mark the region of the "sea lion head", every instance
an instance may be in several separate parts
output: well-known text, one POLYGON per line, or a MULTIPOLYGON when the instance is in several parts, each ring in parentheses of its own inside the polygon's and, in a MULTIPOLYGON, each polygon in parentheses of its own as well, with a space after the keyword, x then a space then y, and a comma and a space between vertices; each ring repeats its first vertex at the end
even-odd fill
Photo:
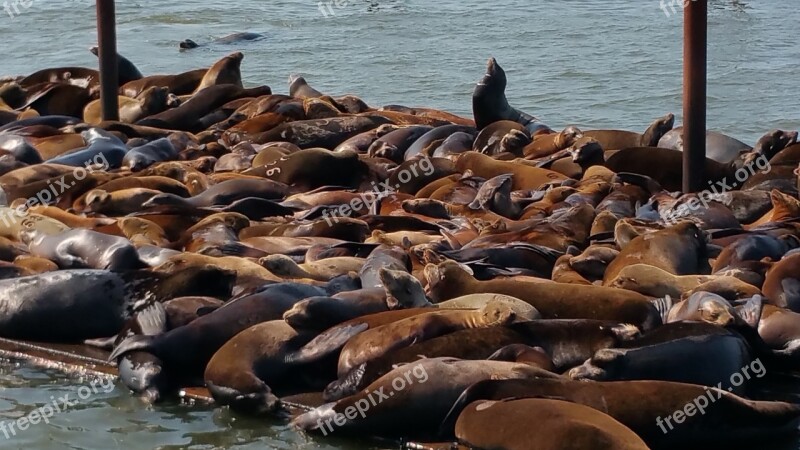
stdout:
POLYGON ((721 296, 708 292, 696 292, 687 299, 687 305, 692 304, 691 302, 697 302, 697 310, 701 320, 720 326, 725 327, 733 324, 736 320, 736 313, 732 306, 721 296))
POLYGON ((599 165, 604 162, 604 151, 600 142, 592 138, 581 138, 575 142, 569 150, 573 162, 583 167, 595 164, 599 165))
POLYGON ((258 262, 262 266, 274 274, 280 276, 292 276, 299 268, 296 262, 291 258, 282 254, 273 254, 260 258, 258 262))
POLYGON ((797 142, 798 136, 798 132, 796 131, 789 132, 777 129, 767 133, 758 140, 752 151, 748 156, 751 160, 754 159, 753 154, 757 156, 764 156, 768 160, 784 148, 797 142))
POLYGON ((404 271, 382 268, 377 272, 387 294, 387 305, 390 310, 412 308, 430 306, 431 304, 425 296, 425 292, 420 282, 409 273, 404 271))
POLYGON ((199 45, 197 43, 190 39, 185 39, 179 43, 179 48, 182 49, 190 49, 197 48, 199 45))
POLYGON ((21 220, 18 239, 22 242, 29 243, 33 241, 36 237, 44 235, 53 235, 61 233, 70 229, 70 227, 55 219, 45 216, 37 214, 30 214, 21 220))
POLYGON ((580 138, 584 136, 584 132, 575 126, 568 126, 555 136, 555 144, 560 148, 566 148, 574 145, 576 141, 580 138))
POLYGON ((85 197, 85 211, 90 212, 98 212, 102 206, 106 204, 111 199, 111 195, 107 191, 100 189, 95 189, 88 192, 85 197))
POLYGON ((673 129, 675 117, 673 113, 668 113, 668 114, 654 121, 648 128, 643 135, 641 145, 648 147, 655 147, 663 136, 668 132, 673 129))
POLYGON ((501 326, 510 324, 516 319, 517 315, 507 304, 495 301, 490 301, 480 310, 481 322, 484 326, 501 326))

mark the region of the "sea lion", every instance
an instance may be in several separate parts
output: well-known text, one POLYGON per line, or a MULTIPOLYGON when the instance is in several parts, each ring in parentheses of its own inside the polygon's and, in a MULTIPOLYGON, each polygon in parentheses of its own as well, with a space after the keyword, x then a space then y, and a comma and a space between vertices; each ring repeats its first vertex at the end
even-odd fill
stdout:
POLYGON ((646 235, 636 237, 623 247, 617 257, 608 265, 603 279, 604 285, 610 283, 624 267, 639 263, 645 263, 662 269, 676 275, 688 275, 710 272, 706 247, 707 236, 692 222, 683 222, 668 228, 646 235))
POLYGON ((790 362, 790 366, 796 366, 796 362, 800 353, 797 352, 800 348, 800 335, 797 333, 800 322, 800 314, 787 309, 767 304, 763 306, 763 308, 757 328, 759 336, 771 351, 771 353, 779 358, 790 362))
MULTIPOLYGON (((129 60, 117 52, 117 64, 118 82, 120 86, 132 81, 138 80, 143 78, 143 76, 137 67, 129 60)), ((88 49, 95 56, 99 57, 99 47, 93 46, 88 49)))
POLYGON ((473 150, 485 154, 492 156, 498 155, 504 153, 508 153, 518 156, 523 156, 523 149, 532 142, 529 132, 520 124, 514 121, 502 120, 493 123, 483 128, 477 136, 473 144, 473 150))
POLYGON ((365 261, 363 258, 343 257, 322 259, 317 261, 298 265, 292 258, 284 255, 270 255, 260 259, 259 263, 276 275, 294 278, 307 278, 322 281, 328 281, 336 277, 347 273, 351 271, 358 272, 363 266, 365 261))
POLYGON ((661 138, 673 128, 675 116, 670 113, 655 120, 643 134, 628 131, 614 130, 588 130, 584 132, 585 136, 595 139, 600 143, 603 149, 607 151, 632 147, 657 147, 661 138))
POLYGON ((768 303, 780 307, 789 309, 795 312, 800 312, 800 252, 786 256, 772 266, 767 272, 763 287, 763 291, 768 303))
MULTIPOLYGON (((376 139, 367 149, 367 156, 385 158, 399 163, 406 159, 405 156, 410 147, 424 135, 435 128, 425 125, 414 125, 394 130, 376 139)), ((420 152, 417 149, 415 153, 420 152)))
POLYGON ((261 414, 275 412, 281 407, 279 399, 272 392, 271 386, 275 383, 286 382, 302 373, 292 369, 291 364, 286 362, 285 354, 300 347, 311 339, 312 334, 297 331, 282 320, 275 320, 256 324, 237 334, 217 350, 208 362, 204 374, 204 382, 217 404, 228 405, 234 410, 261 414))
POLYGON ((301 98, 317 98, 322 97, 326 94, 324 94, 311 87, 307 82, 304 77, 296 75, 289 76, 289 93, 292 97, 301 98))
MULTIPOLYGON (((752 151, 752 147, 736 139, 720 133, 712 131, 706 131, 706 156, 710 159, 725 164, 730 163, 740 156, 742 152, 752 151)), ((676 150, 683 151, 683 126, 678 126, 664 134, 658 142, 657 147, 676 150)))
POLYGON ((239 333, 256 324, 280 319, 282 314, 296 302, 309 296, 326 294, 321 288, 294 283, 283 283, 269 286, 257 293, 234 300, 208 314, 202 316, 183 327, 177 328, 156 336, 131 336, 117 345, 108 359, 113 360, 135 351, 143 351, 153 354, 163 363, 163 369, 169 373, 172 379, 189 381, 201 376, 208 362, 218 350, 230 339, 239 333))
POLYGON ((122 232, 137 249, 142 246, 151 245, 162 247, 167 246, 169 243, 166 233, 159 225, 146 219, 135 217, 123 217, 118 220, 117 224, 122 232))
POLYGON ((606 286, 635 291, 648 296, 659 298, 669 296, 676 299, 682 298, 685 293, 690 293, 702 286, 706 286, 704 290, 711 291, 729 298, 725 291, 729 291, 733 288, 736 299, 742 296, 753 295, 760 293, 757 288, 732 276, 710 275, 689 275, 677 276, 657 267, 647 264, 632 264, 629 266, 623 267, 613 279, 609 280, 606 286), (719 283, 724 285, 716 288, 706 283, 719 283))
POLYGON ((506 325, 517 319, 512 310, 505 305, 489 303, 480 310, 468 311, 445 310, 412 317, 379 327, 368 330, 350 339, 342 350, 339 360, 338 373, 342 377, 355 367, 365 362, 383 355, 393 350, 401 348, 445 334, 467 328, 479 328, 506 325))
POLYGON ((530 448, 530 439, 526 434, 532 431, 537 433, 536 446, 537 450, 551 450, 564 449, 564 442, 569 442, 569 448, 576 450, 648 450, 649 448, 639 436, 627 427, 611 417, 599 411, 580 404, 560 400, 528 398, 496 401, 477 401, 464 408, 455 424, 455 432, 458 442, 472 448, 486 448, 508 450, 521 450, 530 448))
POLYGON ((590 320, 536 320, 527 322, 522 322, 503 327, 469 328, 440 336, 403 348, 396 349, 386 354, 363 363, 327 386, 323 394, 326 400, 333 400, 354 394, 393 369, 400 364, 413 362, 420 358, 451 357, 474 360, 489 359, 503 360, 497 352, 500 348, 511 345, 537 346, 544 352, 551 368, 541 367, 554 372, 561 372, 582 363, 600 349, 615 347, 639 335, 638 329, 630 325, 590 320))
POLYGON ((147 267, 140 259, 135 248, 127 239, 115 236, 111 236, 91 230, 79 229, 68 230, 57 234, 48 234, 32 229, 26 229, 20 232, 20 239, 29 246, 33 255, 43 257, 54 261, 62 268, 85 268, 102 269, 112 271, 121 271, 137 269, 147 267))
POLYGON ((481 130, 492 123, 501 120, 508 120, 521 123, 531 134, 543 126, 535 117, 514 108, 509 105, 505 95, 507 80, 505 72, 493 57, 487 61, 487 71, 483 78, 478 82, 473 92, 473 113, 477 129, 481 130))
POLYGON ((179 153, 174 144, 168 138, 162 138, 143 145, 132 148, 126 154, 122 161, 122 166, 128 168, 133 172, 137 172, 158 162, 176 159, 179 153))
POLYGON ((738 317, 735 309, 723 298, 717 295, 707 292, 696 292, 683 301, 674 305, 669 311, 665 322, 688 321, 702 321, 718 325, 724 328, 735 323, 738 317))
POLYGON ((146 208, 159 205, 170 205, 200 207, 207 207, 217 205, 225 205, 244 198, 255 197, 270 200, 278 200, 284 198, 288 188, 282 183, 264 179, 243 178, 224 181, 214 185, 197 195, 187 198, 183 198, 177 195, 164 193, 156 196, 145 202, 142 206, 146 208))
POLYGON ((11 134, 13 135, 0 135, 0 149, 7 151, 13 156, 15 160, 28 164, 38 164, 43 162, 43 157, 40 153, 39 149, 32 145, 23 136, 18 136, 11 134))
POLYGON ((479 381, 492 378, 501 379, 511 378, 558 377, 551 373, 525 364, 496 361, 469 361, 452 358, 432 358, 396 368, 379 379, 357 394, 319 407, 294 419, 291 424, 304 430, 328 433, 332 431, 351 434, 368 433, 388 437, 426 438, 435 434, 439 425, 454 402, 465 388, 479 381), (335 417, 344 418, 344 410, 355 410, 355 405, 370 404, 368 397, 378 392, 386 395, 361 417, 351 414, 352 419, 333 421, 335 417), (395 382, 397 389, 391 388, 391 382, 399 377, 403 382, 395 382))
POLYGON ((155 75, 128 82, 123 84, 120 89, 120 94, 130 98, 134 98, 150 87, 165 87, 171 93, 177 96, 187 95, 193 93, 209 69, 196 69, 181 73, 172 75, 155 75))
POLYGON ((600 350, 582 365, 571 369, 568 374, 571 379, 605 381, 642 380, 647 379, 690 383, 708 386, 717 386, 732 392, 741 393, 745 388, 742 383, 734 384, 731 379, 731 374, 736 373, 752 362, 753 356, 747 341, 739 334, 717 326, 700 322, 677 322, 666 324, 639 338, 625 342, 623 348, 609 348, 600 350))
POLYGON ((122 216, 140 211, 143 204, 156 196, 163 195, 161 191, 152 189, 142 188, 133 188, 129 189, 124 189, 107 192, 102 189, 92 189, 83 196, 83 211, 103 214, 109 216, 122 216))
POLYGON ((508 161, 498 161, 488 156, 473 151, 462 154, 456 162, 456 169, 462 172, 470 170, 476 175, 488 179, 507 174, 513 174, 513 183, 512 190, 526 190, 524 189, 536 190, 549 183, 560 182, 567 179, 566 176, 557 172, 545 169, 523 165, 508 161))
POLYGON ((524 158, 533 159, 548 156, 572 146, 580 138, 584 135, 580 129, 574 126, 569 126, 558 133, 546 134, 538 136, 534 141, 524 147, 522 151, 524 158))
POLYGON ((0 321, 0 336, 15 339, 25 339, 50 342, 73 342, 116 335, 132 312, 149 301, 161 301, 180 296, 201 294, 200 291, 215 295, 229 295, 233 280, 232 274, 211 268, 199 268, 172 275, 146 271, 136 271, 121 273, 88 269, 63 270, 8 280, 0 280, 0 301, 3 305, 0 321))
MULTIPOLYGON (((132 123, 151 115, 161 113, 168 107, 177 105, 174 101, 170 99, 167 88, 152 86, 143 91, 134 98, 122 96, 118 96, 118 114, 120 122, 132 123)), ((96 125, 103 121, 102 112, 102 104, 98 98, 89 102, 84 108, 82 116, 86 123, 96 125)))
POLYGON ((200 296, 187 296, 172 299, 163 303, 167 319, 167 329, 174 329, 188 324, 200 317, 222 306, 224 302, 214 297, 200 296))
MULTIPOLYGON (((266 37, 262 34, 250 32, 240 32, 224 36, 224 37, 214 39, 211 43, 214 44, 231 44, 249 41, 253 41, 266 37)), ((181 50, 185 50, 197 48, 206 44, 198 44, 194 41, 190 39, 185 39, 179 43, 179 47, 181 50)))
POLYGON ((346 116, 323 119, 299 120, 281 124, 265 132, 252 137, 252 142, 256 144, 263 144, 280 141, 289 142, 303 149, 320 148, 332 149, 355 135, 365 132, 391 122, 384 117, 372 115, 368 116, 346 116))
POLYGON ((199 91, 188 100, 177 107, 148 117, 138 121, 135 125, 174 130, 193 132, 199 132, 205 129, 200 123, 201 119, 211 112, 234 100, 250 97, 258 97, 262 95, 268 95, 272 92, 268 86, 261 86, 247 89, 231 84, 221 84, 207 87, 199 91))
POLYGON ((800 412, 796 405, 781 402, 749 400, 719 389, 688 384, 661 381, 594 382, 589 383, 566 380, 537 379, 533 380, 486 380, 469 387, 456 402, 442 425, 442 439, 454 432, 456 420, 463 409, 476 400, 500 400, 510 398, 547 398, 564 400, 584 405, 607 414, 632 430, 653 448, 695 447, 699 445, 717 446, 762 445, 765 439, 792 432, 800 412), (673 413, 683 410, 687 411, 680 423, 673 423, 673 413), (628 401, 634 398, 639 399, 634 403, 628 401))
POLYGON ((660 318, 655 308, 645 297, 633 292, 605 287, 564 284, 557 285, 498 279, 487 281, 477 281, 456 264, 446 262, 437 266, 430 264, 425 267, 425 276, 428 282, 426 291, 431 299, 440 301, 474 293, 489 292, 507 295, 518 298, 531 304, 541 313, 543 318, 561 318, 609 320, 630 323, 647 330, 660 324, 660 318), (587 308, 588 303, 592 305, 591 309, 587 308))
POLYGON ((52 158, 46 161, 47 163, 74 166, 83 166, 93 164, 102 164, 104 169, 114 169, 119 168, 124 157, 128 150, 124 143, 114 135, 104 130, 97 128, 91 128, 90 130, 84 131, 80 134, 88 145, 86 148, 52 158))
POLYGON ((293 186, 298 190, 306 191, 323 186, 357 186, 368 171, 366 164, 360 161, 357 153, 351 152, 343 152, 335 153, 322 149, 305 149, 290 154, 270 164, 262 166, 265 177, 271 180, 293 186))

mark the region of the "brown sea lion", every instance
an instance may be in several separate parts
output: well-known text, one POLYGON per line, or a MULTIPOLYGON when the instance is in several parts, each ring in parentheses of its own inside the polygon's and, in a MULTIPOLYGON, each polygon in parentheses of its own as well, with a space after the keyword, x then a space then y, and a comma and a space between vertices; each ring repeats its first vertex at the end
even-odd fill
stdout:
POLYGON ((693 222, 684 222, 679 224, 651 234, 637 237, 632 240, 622 248, 619 255, 608 265, 603 279, 605 284, 614 279, 624 267, 639 263, 645 263, 665 270, 676 275, 686 275, 710 272, 706 247, 706 236, 693 222))
POLYGON ((462 171, 470 170, 476 175, 488 179, 501 175, 509 174, 513 174, 513 190, 538 189, 547 183, 560 182, 568 178, 561 174, 550 170, 527 166, 506 161, 498 161, 488 156, 475 152, 468 152, 461 155, 456 163, 457 170, 462 171))
POLYGON ((554 450, 565 449, 564 445, 567 441, 571 450, 649 450, 645 442, 630 429, 611 417, 595 409, 575 403, 559 400, 530 398, 495 401, 477 401, 464 408, 455 424, 455 434, 459 442, 472 448, 488 448, 500 450, 522 450, 531 448, 528 433, 534 432, 537 436, 536 450, 554 450))
MULTIPOLYGON (((145 90, 134 98, 122 96, 118 96, 119 112, 119 118, 120 122, 133 123, 148 116, 162 112, 168 107, 177 105, 169 100, 167 88, 153 86, 145 90)), ((100 99, 89 102, 84 108, 82 117, 86 123, 93 124, 98 124, 103 122, 100 99)))
POLYGON ((501 304, 488 303, 483 309, 471 311, 438 311, 420 315, 368 330, 363 332, 349 340, 342 350, 339 360, 338 375, 343 376, 353 368, 365 362, 383 355, 393 350, 401 348, 445 334, 467 328, 473 328, 499 326, 508 324, 515 320, 516 316, 510 308, 501 304))
POLYGON ((254 325, 239 333, 217 350, 208 362, 204 374, 204 381, 215 401, 222 405, 229 405, 234 410, 252 413, 263 413, 276 412, 280 407, 280 401, 272 392, 271 386, 275 383, 294 381, 290 384, 298 384, 295 377, 301 374, 286 362, 285 355, 306 343, 314 335, 297 331, 280 319, 254 325))
POLYGON ((322 281, 328 281, 336 277, 352 271, 357 272, 362 268, 365 262, 364 258, 342 257, 327 258, 312 262, 302 264, 298 264, 290 257, 283 255, 269 255, 260 259, 259 263, 276 275, 289 278, 307 278, 322 281))
POLYGON ((665 322, 688 321, 702 321, 718 325, 722 327, 726 327, 735 323, 738 317, 736 310, 723 298, 717 295, 707 292, 696 292, 683 301, 675 304, 669 311, 665 322))
POLYGON ((450 299, 473 293, 488 292, 509 295, 523 300, 531 304, 541 313, 543 318, 561 318, 611 320, 633 324, 643 329, 649 329, 661 323, 655 307, 640 294, 623 290, 596 286, 521 282, 510 279, 498 279, 487 281, 477 281, 456 264, 445 262, 438 266, 428 265, 425 269, 425 275, 428 282, 427 292, 431 298, 438 301, 450 299), (593 308, 587 308, 586 304, 592 304, 593 308))
POLYGON ((119 219, 117 223, 122 232, 131 242, 134 246, 139 247, 145 245, 153 245, 161 247, 166 247, 169 243, 165 231, 155 223, 146 219, 135 217, 125 217, 119 219))
POLYGON ((622 149, 632 147, 657 147, 660 140, 666 133, 673 129, 675 116, 670 113, 654 121, 643 134, 628 131, 614 130, 587 130, 584 134, 599 141, 604 150, 609 150, 622 149))
POLYGON ((558 133, 546 134, 538 136, 533 142, 525 146, 523 150, 523 155, 525 158, 532 159, 548 156, 572 146, 579 138, 583 137, 583 132, 578 128, 574 126, 569 126, 558 133))
POLYGON ((498 155, 505 152, 513 154, 517 156, 522 156, 524 148, 531 143, 531 137, 528 131, 518 122, 506 120, 502 120, 493 123, 483 128, 478 134, 473 144, 473 150, 485 154, 492 156, 498 155))
POLYGON ((767 272, 765 281, 762 289, 766 298, 768 303, 780 307, 789 309, 795 312, 800 312, 800 253, 796 253, 786 256, 772 266, 767 272))
POLYGON ((227 84, 236 86, 243 88, 240 69, 241 63, 244 57, 243 53, 239 52, 234 52, 224 57, 212 65, 203 76, 194 92, 197 93, 208 87, 227 84))
POLYGON ((564 400, 584 405, 607 414, 632 430, 654 448, 695 447, 699 445, 717 446, 763 445, 765 439, 791 432, 799 414, 798 407, 789 403, 749 400, 718 389, 708 389, 697 385, 660 381, 598 382, 589 383, 566 380, 537 379, 533 380, 488 380, 477 383, 466 390, 455 404, 442 426, 443 438, 454 431, 455 423, 463 408, 477 400, 500 400, 510 398, 547 398, 564 400), (682 416, 674 415, 676 411, 686 411, 682 416), (634 403, 628 401, 634 398, 639 399, 634 403))
POLYGON ((396 368, 379 379, 357 394, 323 406, 295 418, 291 424, 304 430, 328 433, 332 431, 351 434, 359 434, 368 431, 373 435, 418 438, 431 437, 437 430, 438 426, 454 402, 465 388, 479 381, 487 379, 528 378, 540 377, 553 378, 558 376, 549 372, 523 364, 497 361, 472 361, 449 358, 431 358, 396 368), (387 397, 369 407, 369 412, 359 416, 355 407, 370 404, 368 397, 379 391, 387 397), (399 377, 402 382, 395 382, 396 389, 391 387, 391 382, 399 377), (345 410, 355 413, 345 418, 345 410))

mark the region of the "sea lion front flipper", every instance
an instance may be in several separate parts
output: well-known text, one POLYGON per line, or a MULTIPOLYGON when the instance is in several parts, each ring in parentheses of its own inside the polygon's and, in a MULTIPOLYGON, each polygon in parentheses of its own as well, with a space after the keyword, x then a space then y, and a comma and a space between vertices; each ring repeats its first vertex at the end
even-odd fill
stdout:
POLYGON ((735 308, 739 316, 745 323, 754 328, 757 328, 762 314, 763 298, 759 295, 754 295, 743 304, 735 308))
POLYGON ((322 333, 308 343, 299 350, 286 357, 287 362, 296 363, 303 363, 315 361, 341 348, 353 337, 369 328, 368 323, 361 323, 342 326, 337 326, 322 333))

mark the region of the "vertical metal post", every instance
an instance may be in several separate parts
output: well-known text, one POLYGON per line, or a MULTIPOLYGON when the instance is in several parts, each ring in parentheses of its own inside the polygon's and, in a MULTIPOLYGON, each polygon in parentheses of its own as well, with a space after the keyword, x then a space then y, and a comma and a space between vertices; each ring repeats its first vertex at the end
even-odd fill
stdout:
POLYGON ((684 192, 700 192, 705 186, 706 124, 707 79, 707 0, 691 0, 684 8, 684 37, 683 118, 683 180, 682 187, 684 192))
POLYGON ((118 92, 119 88, 118 77, 118 68, 116 44, 115 15, 115 0, 96 0, 97 27, 98 33, 98 53, 100 70, 100 81, 101 89, 100 94, 103 120, 118 120, 118 92))

